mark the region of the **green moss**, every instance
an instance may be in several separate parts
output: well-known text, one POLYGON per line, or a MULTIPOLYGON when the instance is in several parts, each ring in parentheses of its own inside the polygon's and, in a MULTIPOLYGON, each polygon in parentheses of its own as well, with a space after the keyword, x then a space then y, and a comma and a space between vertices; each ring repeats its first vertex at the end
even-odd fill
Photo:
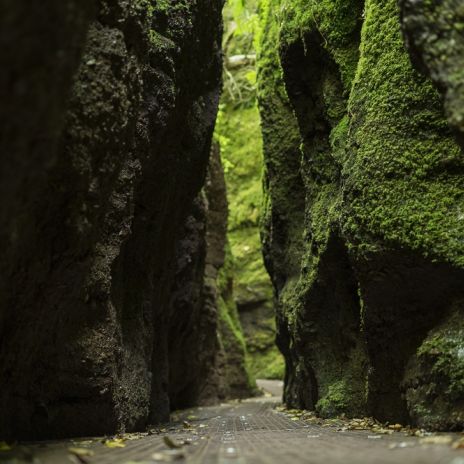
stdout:
POLYGON ((417 425, 430 429, 442 430, 464 427, 464 326, 461 312, 456 308, 439 327, 430 332, 410 361, 406 371, 404 384, 405 394, 411 416, 417 425))
POLYGON ((464 232, 462 216, 464 190, 460 175, 454 175, 448 166, 464 167, 462 155, 452 136, 442 115, 439 97, 431 84, 413 70, 403 45, 396 2, 392 1, 380 3, 368 1, 366 5, 366 18, 362 33, 361 56, 349 106, 350 122, 350 158, 344 167, 345 195, 348 214, 344 216, 344 230, 359 253, 376 251, 379 242, 391 243, 419 251, 425 256, 452 262, 461 267, 464 263, 464 243, 461 238, 464 232))
MULTIPOLYGON (((284 341, 293 358, 315 370, 320 397, 317 408, 322 415, 353 414, 366 411, 371 379, 379 365, 369 370, 365 333, 372 329, 373 315, 378 308, 351 268, 363 273, 357 266, 386 258, 391 249, 397 254, 421 255, 429 262, 446 262, 457 268, 464 266, 464 186, 462 179, 464 160, 444 118, 439 96, 429 81, 414 71, 404 47, 396 1, 262 0, 258 73, 259 97, 264 139, 266 190, 263 232, 266 257, 272 271, 279 299, 279 323, 289 339, 284 341), (335 289, 343 282, 352 282, 357 291, 352 308, 345 313, 339 309, 349 307, 350 296, 342 294, 338 302, 335 289), (339 342, 346 334, 349 341, 349 356, 339 342), (276 42, 286 67, 282 70, 276 42), (339 324, 347 328, 340 334, 339 324)), ((447 342, 430 373, 449 378, 446 395, 461 395, 462 376, 458 368, 454 379, 449 375, 451 354, 457 347, 441 332, 423 347, 429 354, 433 343, 447 342)), ((418 408, 427 409, 427 402, 412 401, 418 408)))
POLYGON ((451 400, 458 400, 464 397, 464 328, 459 314, 456 314, 453 320, 447 324, 447 327, 430 336, 420 347, 417 354, 420 362, 429 362, 433 365, 430 370, 430 374, 443 382, 447 383, 444 393, 449 396, 451 400))
POLYGON ((363 12, 363 2, 358 0, 282 0, 280 21, 281 25, 281 42, 285 47, 300 40, 304 42, 306 49, 311 50, 321 44, 330 54, 339 67, 345 90, 349 92, 356 69, 359 54, 357 42, 353 40, 360 28, 363 12))
POLYGON ((346 412, 346 410, 349 406, 352 399, 350 393, 347 389, 345 382, 339 381, 329 386, 327 395, 319 400, 316 406, 316 411, 320 416, 325 418, 330 417, 339 416, 346 412))

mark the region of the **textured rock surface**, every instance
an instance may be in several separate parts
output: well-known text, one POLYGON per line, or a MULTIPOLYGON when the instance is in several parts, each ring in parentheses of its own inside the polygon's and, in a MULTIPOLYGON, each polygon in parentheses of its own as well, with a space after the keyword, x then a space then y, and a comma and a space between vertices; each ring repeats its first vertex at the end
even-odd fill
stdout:
MULTIPOLYGON (((187 216, 201 217, 201 203, 191 206, 204 182, 220 88, 221 66, 220 45, 222 1, 216 0, 157 2, 148 0, 84 2, 64 0, 46 7, 10 1, 1 5, 2 74, 1 142, 2 160, 0 179, 2 198, 0 233, 3 244, 0 263, 0 434, 5 437, 33 437, 98 435, 136 429, 168 418, 170 394, 175 404, 189 404, 194 397, 185 397, 169 384, 183 374, 170 366, 180 356, 194 361, 191 369, 205 361, 191 352, 178 352, 175 339, 183 331, 194 330, 187 325, 192 316, 172 307, 172 287, 176 272, 176 248, 187 216)), ((194 272, 201 275, 201 261, 194 272)), ((217 338, 214 331, 202 335, 217 338)))
POLYGON ((220 156, 219 145, 214 143, 204 191, 198 196, 184 226, 184 234, 178 245, 176 256, 177 261, 175 282, 172 294, 172 307, 175 314, 174 320, 179 322, 170 326, 169 338, 170 392, 171 408, 176 409, 186 408, 194 404, 213 404, 227 398, 239 398, 251 396, 252 388, 246 365, 246 350, 233 296, 233 277, 226 261, 228 252, 227 235, 228 208, 226 186, 220 156))
POLYGON ((250 376, 247 360, 247 349, 235 301, 234 288, 235 270, 232 266, 232 260, 227 232, 229 215, 226 183, 221 162, 220 147, 216 142, 213 149, 206 186, 206 190, 208 201, 208 231, 207 235, 208 251, 206 258, 205 283, 205 309, 209 307, 215 308, 219 316, 219 338, 220 348, 217 352, 218 369, 222 379, 220 393, 223 397, 248 398, 255 388, 254 381, 250 376))
POLYGON ((462 147, 464 143, 464 51, 464 3, 460 0, 447 0, 438 2, 406 0, 400 1, 402 23, 407 45, 414 65, 421 71, 430 76, 444 96, 444 106, 449 123, 455 132, 462 147))
POLYGON ((380 1, 269 0, 263 2, 260 66, 260 102, 264 133, 268 203, 263 241, 268 265, 279 299, 279 344, 287 359, 285 400, 293 406, 314 408, 323 416, 368 414, 384 420, 409 421, 437 428, 462 427, 462 403, 450 391, 460 391, 461 383, 455 381, 450 366, 463 342, 454 328, 447 336, 446 321, 452 314, 462 314, 462 270, 464 263, 462 201, 464 191, 462 155, 444 116, 440 98, 429 81, 414 71, 401 36, 399 10, 394 0, 380 1), (437 338, 444 342, 441 352, 427 352, 437 338), (443 385, 433 384, 438 368, 443 371, 443 385), (280 42, 280 57, 273 52, 276 40, 280 42), (429 388, 416 389, 419 384, 428 382, 429 388))

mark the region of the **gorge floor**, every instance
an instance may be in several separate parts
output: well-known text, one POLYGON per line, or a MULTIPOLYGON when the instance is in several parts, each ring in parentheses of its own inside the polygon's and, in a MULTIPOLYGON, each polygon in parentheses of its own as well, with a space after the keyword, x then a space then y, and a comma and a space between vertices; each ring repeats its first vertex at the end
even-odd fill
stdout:
POLYGON ((266 392, 266 396, 238 402, 231 402, 213 407, 195 408, 175 414, 173 424, 153 430, 149 434, 127 434, 121 438, 110 439, 104 444, 102 439, 89 439, 16 446, 12 450, 0 452, 0 462, 15 464, 30 462, 37 464, 85 463, 90 464, 155 464, 159 462, 176 462, 192 464, 286 464, 292 463, 357 464, 367 463, 388 464, 398 463, 437 464, 464 464, 464 450, 451 448, 449 440, 458 441, 463 435, 439 435, 425 444, 424 439, 408 436, 402 432, 396 432, 389 435, 379 435, 367 430, 344 430, 329 421, 321 425, 312 423, 284 411, 279 407, 282 382, 272 381, 260 381, 259 385, 266 392), (441 440, 444 444, 436 444, 441 440))

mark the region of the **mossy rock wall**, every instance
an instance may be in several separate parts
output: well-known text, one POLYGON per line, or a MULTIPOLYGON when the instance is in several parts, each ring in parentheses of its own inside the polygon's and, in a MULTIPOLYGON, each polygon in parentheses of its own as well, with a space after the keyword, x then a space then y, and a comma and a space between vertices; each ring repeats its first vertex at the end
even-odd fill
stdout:
POLYGON ((208 331, 201 335, 216 340, 217 314, 185 314, 173 305, 174 281, 182 270, 175 256, 181 246, 203 248, 194 269, 183 274, 192 285, 204 285, 204 232, 190 218, 202 218, 202 201, 193 202, 204 184, 221 84, 221 0, 174 1, 122 0, 83 1, 61 0, 42 4, 8 1, 0 7, 2 59, 1 93, 0 182, 1 195, 0 234, 3 243, 0 264, 0 438, 4 439, 102 435, 142 429, 148 424, 167 420, 172 406, 200 401, 202 392, 199 384, 208 359, 198 352, 210 342, 193 343, 189 351, 179 352, 176 344, 181 336, 188 344, 203 325, 208 331), (191 245, 181 243, 186 226, 198 234, 191 245), (180 391, 185 384, 198 386, 189 398, 180 391), (189 361, 193 369, 187 370, 180 386, 178 371, 189 361))
MULTIPOLYGON (((430 81, 414 69, 401 34, 399 9, 395 1, 262 0, 259 64, 259 97, 263 126, 267 197, 266 220, 263 233, 266 262, 278 296, 279 344, 287 360, 285 399, 291 406, 315 409, 322 415, 373 415, 381 420, 412 422, 435 428, 462 427, 462 404, 438 386, 428 397, 413 391, 416 382, 405 382, 420 363, 420 382, 433 384, 439 364, 444 372, 452 364, 424 354, 430 346, 427 339, 447 338, 439 328, 451 314, 462 314, 462 287, 464 257, 463 232, 464 159, 447 121, 439 94, 430 81)), ((451 371, 443 382, 454 383, 451 371)), ((406 2, 412 12, 417 2, 406 2)))

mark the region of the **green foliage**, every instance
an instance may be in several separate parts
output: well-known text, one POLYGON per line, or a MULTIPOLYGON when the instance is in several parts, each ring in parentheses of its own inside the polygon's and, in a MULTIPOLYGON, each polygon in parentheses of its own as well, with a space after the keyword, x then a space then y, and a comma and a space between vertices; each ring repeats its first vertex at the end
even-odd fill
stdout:
POLYGON ((431 331, 410 361, 406 371, 404 386, 405 394, 411 415, 419 426, 439 430, 446 430, 450 428, 463 427, 464 423, 464 325, 458 304, 452 312, 439 327, 431 331))
MULTIPOLYGON (((272 300, 272 287, 263 262, 259 232, 260 214, 263 200, 262 183, 262 141, 259 114, 256 97, 256 69, 254 61, 229 71, 225 66, 224 73, 224 91, 216 125, 215 136, 221 147, 221 155, 226 176, 229 206, 229 225, 228 236, 233 257, 234 292, 236 300, 241 303, 253 301, 265 301, 268 305, 272 300)), ((225 59, 233 55, 254 55, 254 37, 258 22, 257 8, 255 0, 230 0, 226 3, 224 14, 226 31, 224 41, 225 59)), ((255 349, 254 340, 265 334, 260 332, 253 334, 247 341, 249 348, 250 369, 254 373, 260 372, 264 374, 262 365, 257 360, 258 356, 266 356, 268 351, 273 351, 273 360, 275 367, 268 372, 275 376, 281 371, 282 359, 274 346, 275 322, 271 320, 266 322, 266 337, 269 332, 271 341, 262 351, 255 349)))
POLYGON ((224 10, 224 16, 225 30, 223 42, 223 48, 225 56, 224 79, 224 94, 222 100, 225 103, 244 106, 253 106, 256 94, 256 76, 255 65, 252 59, 249 65, 239 67, 229 71, 227 68, 228 59, 232 56, 237 55, 254 56, 254 36, 256 32, 258 23, 258 16, 256 6, 256 0, 229 0, 226 4, 224 10))
POLYGON ((253 373, 256 379, 266 379, 283 380, 285 375, 285 365, 284 358, 275 345, 263 352, 252 353, 251 358, 250 369, 253 373))

